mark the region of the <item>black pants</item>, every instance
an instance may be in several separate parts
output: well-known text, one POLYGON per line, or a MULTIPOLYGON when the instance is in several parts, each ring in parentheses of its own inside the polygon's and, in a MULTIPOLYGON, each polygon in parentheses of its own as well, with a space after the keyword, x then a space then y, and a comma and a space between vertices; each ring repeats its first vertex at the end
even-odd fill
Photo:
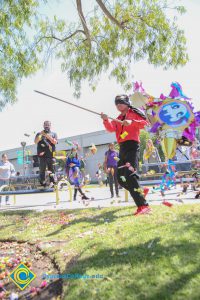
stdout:
POLYGON ((113 184, 115 185, 115 191, 117 196, 119 193, 118 185, 117 172, 117 167, 108 166, 107 168, 109 169, 110 167, 110 172, 108 173, 109 179, 109 184, 111 195, 112 196, 114 195, 113 184))
POLYGON ((79 190, 79 192, 82 196, 86 196, 85 195, 80 187, 75 186, 74 189, 74 200, 76 200, 77 193, 79 190))
POLYGON ((54 159, 53 158, 45 157, 40 157, 39 160, 40 164, 39 169, 40 167, 40 183, 43 184, 45 183, 45 172, 47 168, 48 170, 48 171, 52 172, 52 175, 50 174, 49 173, 50 181, 51 182, 55 183, 55 168, 53 164, 54 163, 54 159))
POLYGON ((140 189, 141 187, 138 181, 139 177, 138 175, 130 175, 133 173, 126 167, 122 168, 118 168, 121 166, 125 165, 127 162, 130 163, 133 168, 138 169, 139 159, 139 143, 135 141, 126 141, 122 143, 120 143, 120 147, 119 156, 120 160, 118 162, 118 166, 117 176, 119 184, 123 187, 129 191, 136 204, 138 207, 148 205, 143 195, 136 189, 140 189), (122 180, 125 179, 124 181, 122 180))

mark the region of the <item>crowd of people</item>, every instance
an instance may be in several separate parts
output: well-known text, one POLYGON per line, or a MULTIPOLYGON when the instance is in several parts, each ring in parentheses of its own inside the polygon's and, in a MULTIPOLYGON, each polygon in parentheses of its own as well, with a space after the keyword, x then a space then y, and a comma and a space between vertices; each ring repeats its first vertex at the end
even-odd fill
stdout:
MULTIPOLYGON (((115 196, 119 198, 119 188, 124 188, 129 191, 137 206, 136 215, 149 213, 151 210, 145 198, 147 193, 140 185, 138 172, 139 168, 140 142, 140 130, 145 128, 149 124, 143 112, 131 106, 128 95, 120 95, 115 98, 115 105, 120 114, 116 119, 110 121, 106 114, 101 113, 101 117, 106 130, 110 132, 115 132, 117 141, 119 148, 119 153, 115 148, 114 143, 110 143, 104 157, 103 163, 99 163, 96 175, 100 185, 105 182, 106 186, 109 185, 111 199, 115 196)), ((43 130, 36 134, 34 141, 37 146, 37 153, 39 160, 39 178, 41 186, 46 187, 53 187, 57 182, 56 172, 55 167, 56 163, 56 159, 54 155, 58 141, 57 134, 51 130, 51 121, 45 121, 43 125, 43 130), (46 173, 48 173, 50 185, 46 181, 46 173)), ((84 172, 85 166, 85 162, 83 158, 79 157, 78 151, 78 147, 73 146, 70 152, 65 159, 65 167, 66 173, 69 179, 74 186, 74 202, 77 198, 78 191, 84 201, 89 199, 82 190, 82 185, 85 176, 84 172)), ((161 159, 157 148, 151 139, 148 139, 143 154, 143 162, 145 167, 144 172, 148 172, 150 169, 157 173, 161 171, 161 159)), ((200 147, 196 140, 192 147, 187 147, 181 146, 177 147, 176 154, 173 160, 178 162, 193 161, 193 167, 199 168, 200 147)), ((15 173, 14 166, 10 163, 6 154, 3 154, 0 164, 0 186, 7 185, 9 180, 15 173)), ((8 204, 8 196, 6 196, 6 204, 8 204)), ((187 170, 188 164, 185 170, 187 170)))

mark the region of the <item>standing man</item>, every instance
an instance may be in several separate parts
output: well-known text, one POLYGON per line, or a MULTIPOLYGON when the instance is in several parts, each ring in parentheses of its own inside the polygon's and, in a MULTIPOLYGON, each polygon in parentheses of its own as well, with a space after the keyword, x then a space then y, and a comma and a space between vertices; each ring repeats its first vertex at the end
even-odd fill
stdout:
POLYGON ((103 123, 106 129, 111 132, 115 132, 117 141, 120 147, 119 155, 118 168, 118 181, 120 185, 129 191, 137 206, 137 211, 133 214, 136 215, 145 214, 150 212, 150 209, 145 199, 144 194, 140 185, 138 181, 139 178, 136 172, 138 168, 140 143, 139 135, 140 133, 140 129, 143 129, 148 123, 144 114, 139 110, 131 106, 131 104, 128 95, 120 95, 115 97, 115 103, 116 107, 120 114, 117 118, 117 120, 113 120, 110 122, 107 115, 102 112, 101 117, 103 119, 103 123))
MULTIPOLYGON (((11 177, 15 175, 15 169, 12 163, 10 163, 8 159, 7 154, 2 154, 2 160, 0 162, 0 187, 4 185, 9 185, 9 181, 11 177)), ((7 206, 9 203, 9 197, 7 194, 6 197, 5 202, 7 206)), ((1 206, 1 202, 2 196, 0 196, 0 204, 1 206)))
POLYGON ((41 185, 45 187, 47 184, 45 178, 45 174, 46 168, 50 173, 49 172, 50 182, 50 187, 53 187, 55 183, 56 179, 55 174, 55 168, 53 154, 55 151, 55 146, 57 143, 57 134, 53 132, 51 132, 51 122, 49 121, 45 121, 43 125, 44 126, 44 130, 38 133, 37 134, 35 138, 35 144, 37 144, 37 154, 39 158, 40 177, 40 181, 41 185))
POLYGON ((109 180, 109 185, 111 194, 111 198, 115 197, 114 196, 113 183, 115 186, 115 188, 116 196, 119 197, 119 193, 117 175, 117 160, 114 158, 118 158, 118 152, 115 151, 114 147, 114 143, 111 143, 110 142, 108 151, 105 152, 104 169, 106 174, 108 174, 109 180))

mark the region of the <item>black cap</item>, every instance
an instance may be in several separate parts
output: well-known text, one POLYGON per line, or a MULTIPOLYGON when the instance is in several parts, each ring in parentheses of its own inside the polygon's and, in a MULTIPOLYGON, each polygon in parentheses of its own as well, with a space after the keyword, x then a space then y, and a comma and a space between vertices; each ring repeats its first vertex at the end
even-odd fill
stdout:
POLYGON ((115 98, 115 105, 122 104, 129 106, 131 105, 129 98, 127 95, 117 95, 115 98))
POLYGON ((115 98, 115 105, 122 104, 124 104, 128 106, 131 110, 139 115, 145 120, 146 120, 146 116, 145 116, 144 112, 137 108, 133 107, 132 106, 128 96, 126 95, 117 95, 115 98))

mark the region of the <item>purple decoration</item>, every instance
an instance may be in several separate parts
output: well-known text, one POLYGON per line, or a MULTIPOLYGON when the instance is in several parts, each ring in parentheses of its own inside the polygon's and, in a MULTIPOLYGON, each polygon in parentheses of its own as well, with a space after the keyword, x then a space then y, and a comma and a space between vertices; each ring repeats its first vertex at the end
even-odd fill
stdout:
POLYGON ((134 91, 135 92, 139 91, 139 87, 140 87, 139 83, 137 81, 135 82, 133 87, 134 91))
POLYGON ((142 85, 142 81, 140 84, 140 92, 144 94, 145 94, 145 90, 142 85))
POLYGON ((179 97, 179 93, 177 89, 173 86, 172 85, 172 89, 169 95, 169 97, 175 99, 173 98, 178 98, 179 97))
POLYGON ((195 115, 195 120, 198 127, 200 124, 200 111, 198 112, 196 112, 195 115))
POLYGON ((172 88, 171 93, 170 91, 169 97, 174 99, 175 98, 182 98, 190 100, 189 99, 191 98, 189 98, 183 93, 182 86, 177 82, 172 82, 171 86, 172 88))
POLYGON ((158 146, 160 144, 160 140, 158 139, 157 138, 155 142, 158 146))
POLYGON ((163 93, 160 95, 160 99, 165 100, 167 98, 163 93))
POLYGON ((193 141, 195 140, 195 134, 196 124, 195 124, 196 122, 195 121, 191 123, 189 127, 184 130, 183 135, 183 136, 187 138, 188 140, 193 141))
POLYGON ((186 101, 188 106, 189 106, 192 112, 193 112, 194 108, 193 104, 187 101, 186 101))
MULTIPOLYGON (((142 82, 138 82, 136 81, 133 86, 134 92, 139 92, 146 95, 149 99, 149 101, 146 105, 146 107, 147 111, 149 107, 152 111, 148 113, 151 114, 152 118, 156 118, 155 117, 158 112, 159 108, 163 104, 163 100, 167 99, 168 97, 172 99, 177 99, 183 102, 182 106, 183 104, 187 108, 185 104, 186 103, 187 103, 188 109, 188 115, 194 116, 194 121, 190 124, 188 124, 189 120, 188 116, 187 124, 185 123, 188 127, 186 128, 181 132, 183 136, 192 142, 195 140, 195 131, 198 126, 200 126, 200 111, 194 113, 195 107, 194 109, 194 105, 195 104, 190 101, 191 99, 186 96, 183 92, 182 87, 178 82, 172 82, 171 84, 171 88, 172 88, 170 93, 169 96, 165 96, 162 92, 159 99, 146 94, 145 90, 142 85, 142 82)), ((161 131, 162 129, 162 123, 158 122, 155 122, 149 131, 150 132, 154 134, 158 135, 160 129, 161 131)), ((162 121, 165 123, 170 127, 168 128, 172 128, 171 123, 167 124, 166 121, 162 121)), ((159 143, 159 141, 157 142, 155 143, 159 143)))
POLYGON ((139 92, 143 94, 145 94, 145 91, 142 85, 142 82, 140 82, 140 84, 136 81, 133 86, 134 92, 139 92))
POLYGON ((159 122, 158 122, 154 123, 154 124, 150 130, 151 133, 156 133, 158 129, 161 125, 161 123, 159 122))

